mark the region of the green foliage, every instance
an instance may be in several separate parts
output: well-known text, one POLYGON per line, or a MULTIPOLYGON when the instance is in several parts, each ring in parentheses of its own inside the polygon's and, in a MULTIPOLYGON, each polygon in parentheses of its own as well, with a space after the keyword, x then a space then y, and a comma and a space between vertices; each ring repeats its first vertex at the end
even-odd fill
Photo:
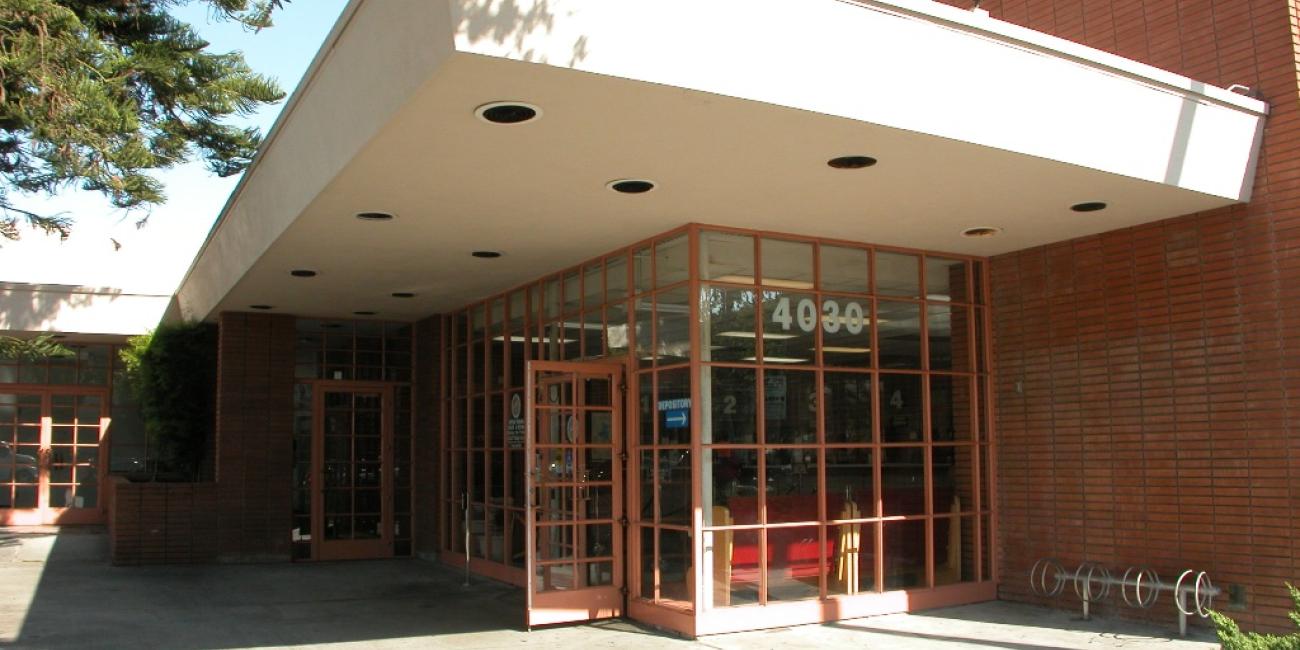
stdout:
MULTIPOLYGON (((1218 612, 1210 612, 1211 617, 1216 627, 1219 639, 1224 650, 1300 650, 1300 632, 1283 636, 1242 631, 1235 621, 1218 612)), ((1300 590, 1288 583, 1286 586, 1295 605, 1295 610, 1289 614, 1289 618, 1300 628, 1300 590)))
POLYGON ((165 201, 162 184, 148 173, 201 157, 212 171, 224 177, 245 170, 262 139, 258 130, 225 125, 224 118, 252 113, 259 105, 279 101, 285 95, 273 80, 251 71, 240 53, 212 53, 191 26, 172 17, 171 9, 196 2, 208 3, 215 15, 257 30, 271 25, 271 12, 288 0, 0 0, 0 237, 18 239, 20 222, 66 237, 72 224, 66 216, 37 214, 15 206, 14 192, 49 193, 74 185, 107 195, 115 206, 131 209, 165 201))
POLYGON ((34 361, 43 359, 74 356, 73 351, 55 342, 52 334, 43 334, 32 339, 21 339, 4 336, 0 337, 0 358, 34 361))
POLYGON ((203 323, 162 324, 151 333, 131 339, 120 355, 126 369, 128 381, 138 402, 158 475, 173 476, 191 480, 197 479, 212 431, 214 416, 216 373, 216 327, 203 323))

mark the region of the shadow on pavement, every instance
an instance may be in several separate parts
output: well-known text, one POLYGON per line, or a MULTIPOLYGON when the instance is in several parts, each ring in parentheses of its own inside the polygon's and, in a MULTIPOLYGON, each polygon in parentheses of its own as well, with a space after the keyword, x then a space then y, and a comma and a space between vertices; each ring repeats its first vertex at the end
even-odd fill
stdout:
POLYGON ((25 533, 15 529, 0 530, 0 584, 5 585, 0 620, 0 637, 11 641, 10 647, 70 648, 103 647, 152 647, 186 650, 373 641, 432 636, 449 636, 494 630, 518 630, 522 627, 523 595, 519 589, 478 579, 467 589, 460 574, 427 561, 411 560, 309 564, 118 567, 109 566, 106 536, 66 527, 59 531, 25 533))

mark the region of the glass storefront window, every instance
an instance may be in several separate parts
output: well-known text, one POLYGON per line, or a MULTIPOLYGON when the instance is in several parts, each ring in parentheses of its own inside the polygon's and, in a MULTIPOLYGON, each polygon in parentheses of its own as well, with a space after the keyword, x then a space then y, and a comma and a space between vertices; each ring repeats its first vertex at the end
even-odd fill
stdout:
POLYGON ((895 296, 911 298, 920 298, 920 259, 915 255, 882 251, 875 251, 875 272, 876 294, 883 296, 895 296))
POLYGON ((820 288, 825 291, 865 294, 870 293, 870 262, 868 250, 841 246, 821 245, 819 251, 820 288))
POLYGON ((754 248, 754 237, 747 235, 713 232, 705 232, 700 234, 700 270, 702 279, 739 284, 755 284, 754 248))
POLYGON ((752 361, 756 356, 757 335, 754 319, 757 299, 755 290, 720 286, 705 286, 701 288, 700 307, 700 318, 703 323, 701 356, 703 361, 752 361))
MULTIPOLYGON (((465 334, 451 337, 448 354, 461 356, 471 382, 448 382, 449 414, 465 414, 461 435, 470 463, 449 481, 478 483, 486 509, 470 530, 498 539, 477 552, 508 566, 523 565, 522 541, 513 538, 511 516, 522 517, 523 456, 495 426, 529 360, 626 358, 632 397, 628 436, 629 544, 639 556, 627 558, 632 580, 646 599, 692 607, 732 607, 944 585, 984 578, 978 544, 989 516, 987 439, 975 419, 986 417, 985 316, 980 292, 983 264, 960 256, 881 250, 875 246, 699 227, 675 231, 551 275, 484 303, 492 335, 506 342, 504 382, 487 379, 502 361, 492 345, 465 345, 474 336, 475 305, 460 312, 465 334), (694 594, 693 557, 702 554, 703 594, 694 594), (486 408, 494 419, 478 443, 486 408), (704 528, 693 531, 695 508, 701 509, 704 528), (493 484, 508 479, 505 493, 493 484)), ((572 565, 593 586, 613 579, 607 557, 572 565)), ((607 467, 611 458, 586 458, 586 467, 607 467)), ((607 533, 587 531, 588 543, 607 533)))

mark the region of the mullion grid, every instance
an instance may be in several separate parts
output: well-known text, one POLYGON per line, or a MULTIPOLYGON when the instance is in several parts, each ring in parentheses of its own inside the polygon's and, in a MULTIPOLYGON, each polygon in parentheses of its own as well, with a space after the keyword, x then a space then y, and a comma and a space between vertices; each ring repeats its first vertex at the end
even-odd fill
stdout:
MULTIPOLYGON (((975 294, 973 280, 977 260, 937 254, 940 259, 962 261, 966 300, 931 300, 927 294, 927 253, 904 251, 917 257, 918 297, 886 296, 884 300, 918 305, 919 367, 906 369, 885 368, 884 373, 921 377, 922 435, 919 441, 886 443, 882 437, 883 395, 881 385, 879 294, 876 251, 882 247, 855 245, 851 247, 868 250, 870 271, 868 295, 823 290, 821 256, 822 246, 843 244, 796 237, 772 236, 781 240, 813 243, 813 288, 799 291, 814 296, 817 324, 813 333, 816 350, 811 366, 766 363, 764 310, 765 292, 791 289, 764 285, 762 243, 765 233, 726 228, 723 232, 753 235, 754 285, 704 280, 700 286, 728 286, 755 290, 755 363, 707 362, 701 364, 702 373, 713 367, 747 368, 755 370, 757 444, 707 444, 705 450, 753 450, 758 456, 758 483, 762 497, 757 525, 705 526, 705 532, 770 530, 817 525, 821 561, 819 573, 819 597, 828 597, 826 543, 833 526, 855 523, 868 525, 875 534, 863 542, 875 544, 874 591, 885 591, 885 524, 897 521, 925 521, 925 582, 909 588, 935 587, 935 524, 957 517, 973 524, 975 580, 988 579, 981 572, 981 527, 988 516, 987 504, 980 503, 982 453, 988 449, 980 440, 986 425, 978 419, 983 415, 977 382, 986 381, 986 369, 977 366, 976 347, 986 343, 976 338, 975 318, 984 317, 985 296, 975 294), (818 461, 818 494, 826 495, 828 449, 870 449, 872 461, 873 504, 871 516, 854 519, 831 519, 825 497, 817 499, 819 521, 771 522, 767 505, 768 450, 815 448, 818 461), (817 412, 816 444, 768 442, 766 407, 767 373, 772 370, 815 372, 817 412), (870 305, 871 362, 867 369, 824 364, 823 299, 848 296, 863 297, 870 305), (855 372, 872 377, 872 440, 866 443, 827 443, 826 430, 826 372, 855 372), (924 514, 896 515, 884 512, 883 451, 892 448, 921 448, 923 452, 924 514), (935 513, 934 448, 968 449, 971 502, 963 503, 959 514, 935 513), (966 439, 937 442, 933 438, 931 377, 946 376, 965 383, 968 398, 966 439), (966 370, 932 368, 930 341, 930 306, 948 306, 950 314, 965 310, 966 370)), ((759 603, 768 603, 768 537, 765 531, 759 538, 759 603)))

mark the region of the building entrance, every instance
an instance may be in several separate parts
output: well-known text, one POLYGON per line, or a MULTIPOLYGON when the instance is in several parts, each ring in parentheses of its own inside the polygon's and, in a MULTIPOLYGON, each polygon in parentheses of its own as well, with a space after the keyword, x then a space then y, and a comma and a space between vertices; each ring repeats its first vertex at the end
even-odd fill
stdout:
POLYGON ((360 385, 338 386, 319 384, 315 386, 316 422, 313 450, 314 475, 320 479, 314 492, 313 539, 318 540, 315 558, 323 560, 380 558, 393 556, 392 496, 393 492, 392 387, 360 385))
POLYGON ((528 421, 525 441, 527 510, 527 626, 621 617, 625 608, 624 552, 626 519, 623 515, 624 464, 622 367, 608 364, 529 361, 526 391, 528 421))
POLYGON ((99 502, 99 489, 103 476, 100 442, 107 422, 107 395, 100 393, 45 391, 0 393, 0 525, 81 524, 103 523, 103 515, 99 502))

